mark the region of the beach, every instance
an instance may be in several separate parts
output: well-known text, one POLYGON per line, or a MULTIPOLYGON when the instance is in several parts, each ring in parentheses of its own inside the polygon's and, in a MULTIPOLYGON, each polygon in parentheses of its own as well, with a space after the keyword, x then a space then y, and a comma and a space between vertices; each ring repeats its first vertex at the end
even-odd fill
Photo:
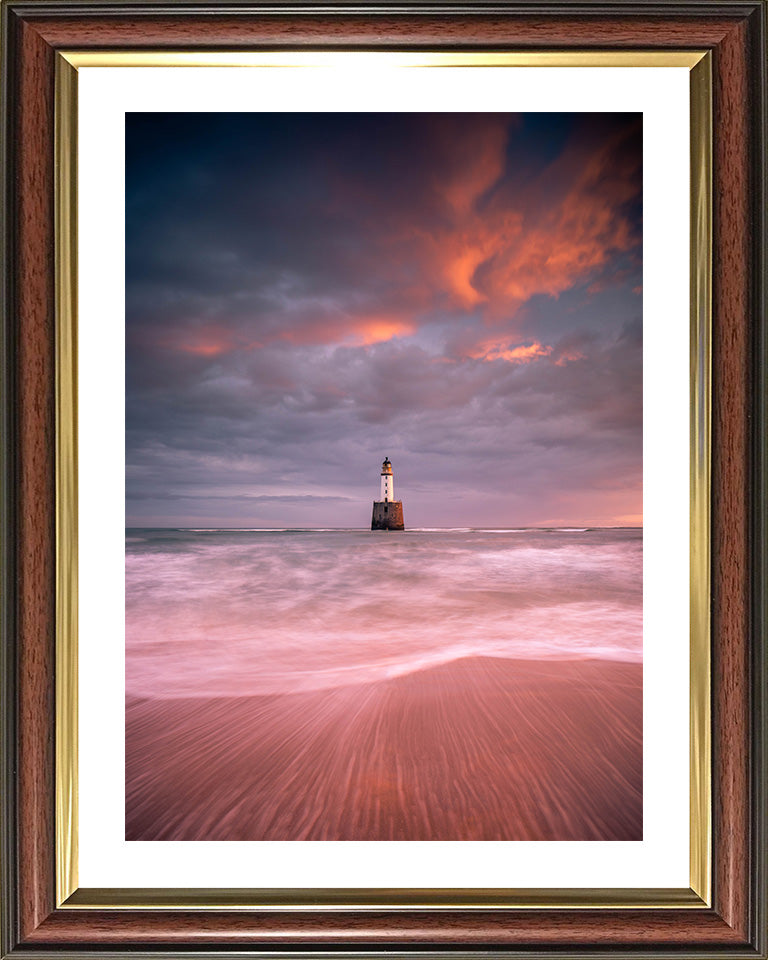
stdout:
POLYGON ((472 655, 388 678, 312 690, 232 697, 177 697, 168 699, 128 696, 126 714, 126 840, 642 840, 642 664, 592 659, 539 661, 472 655))

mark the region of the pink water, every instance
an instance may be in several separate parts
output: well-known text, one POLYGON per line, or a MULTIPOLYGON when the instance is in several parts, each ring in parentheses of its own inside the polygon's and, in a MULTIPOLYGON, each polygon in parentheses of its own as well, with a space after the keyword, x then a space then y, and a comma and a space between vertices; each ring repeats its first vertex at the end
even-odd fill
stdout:
POLYGON ((367 531, 250 531, 128 530, 126 538, 126 679, 128 695, 158 698, 237 696, 316 690, 404 675, 419 669, 474 655, 533 660, 593 659, 636 662, 642 660, 642 529, 484 530, 459 529, 374 533, 367 531))

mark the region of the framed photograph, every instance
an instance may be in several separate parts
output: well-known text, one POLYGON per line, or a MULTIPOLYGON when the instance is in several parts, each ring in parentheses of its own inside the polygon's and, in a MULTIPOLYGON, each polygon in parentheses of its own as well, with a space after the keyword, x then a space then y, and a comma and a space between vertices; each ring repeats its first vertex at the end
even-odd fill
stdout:
POLYGON ((3 954, 323 956, 689 955, 766 957, 765 638, 766 3, 706 2, 436 6, 176 5, 9 1, 3 8, 4 353, 3 358, 3 954))

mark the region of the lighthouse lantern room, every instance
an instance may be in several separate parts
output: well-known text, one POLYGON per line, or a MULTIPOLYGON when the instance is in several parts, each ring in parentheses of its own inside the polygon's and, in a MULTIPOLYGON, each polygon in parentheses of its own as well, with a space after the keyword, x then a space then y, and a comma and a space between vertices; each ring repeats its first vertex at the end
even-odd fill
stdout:
POLYGON ((394 483, 392 465, 388 457, 383 462, 381 469, 381 483, 380 500, 373 503, 371 530, 404 530, 403 509, 402 502, 394 500, 394 483))

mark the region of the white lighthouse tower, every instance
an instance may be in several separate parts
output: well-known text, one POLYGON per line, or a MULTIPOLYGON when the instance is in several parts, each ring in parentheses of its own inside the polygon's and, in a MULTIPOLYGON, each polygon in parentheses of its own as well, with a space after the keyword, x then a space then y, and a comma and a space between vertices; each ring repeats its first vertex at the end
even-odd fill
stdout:
POLYGON ((394 500, 394 482, 392 466, 388 456, 383 462, 381 469, 381 481, 380 500, 373 503, 373 508, 371 530, 404 530, 403 510, 402 502, 394 500))
POLYGON ((380 500, 383 502, 390 502, 394 501, 394 482, 391 461, 385 457, 381 470, 381 493, 380 500))

